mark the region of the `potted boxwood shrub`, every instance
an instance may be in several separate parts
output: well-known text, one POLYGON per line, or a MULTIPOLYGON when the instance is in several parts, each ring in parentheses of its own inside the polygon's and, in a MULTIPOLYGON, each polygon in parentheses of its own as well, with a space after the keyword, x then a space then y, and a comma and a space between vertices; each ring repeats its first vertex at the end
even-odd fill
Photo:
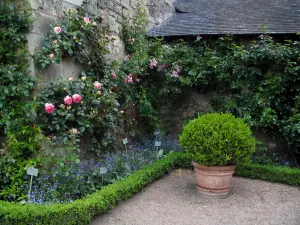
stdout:
POLYGON ((184 128, 180 138, 180 142, 186 153, 190 156, 193 161, 194 168, 196 172, 196 182, 198 191, 202 194, 207 196, 220 198, 228 196, 232 183, 232 178, 237 164, 242 163, 250 162, 252 154, 255 150, 255 140, 249 127, 240 119, 236 118, 230 114, 209 113, 190 121, 184 128))

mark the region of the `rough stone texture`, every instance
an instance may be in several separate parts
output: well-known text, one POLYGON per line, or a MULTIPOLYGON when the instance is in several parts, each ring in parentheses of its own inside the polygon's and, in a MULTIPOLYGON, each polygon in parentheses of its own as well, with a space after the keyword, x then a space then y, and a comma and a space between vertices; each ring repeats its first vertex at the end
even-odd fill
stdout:
POLYGON ((110 59, 119 60, 123 60, 125 56, 125 47, 123 41, 119 38, 121 37, 116 36, 112 38, 115 39, 108 45, 108 49, 110 52, 109 57, 110 59))
POLYGON ((149 30, 153 28, 154 26, 158 26, 165 22, 166 20, 172 16, 175 11, 175 9, 170 0, 147 0, 147 5, 149 12, 149 23, 147 27, 147 30, 149 30))
MULTIPOLYGON (((53 81, 60 76, 64 75, 63 74, 63 64, 61 63, 59 64, 54 64, 50 65, 47 69, 43 70, 40 72, 42 81, 44 87, 46 87, 50 84, 49 83, 53 81)), ((68 75, 65 76, 68 77, 68 75)))
POLYGON ((82 6, 81 5, 83 2, 83 0, 65 0, 65 1, 78 6, 82 6))
POLYGON ((26 36, 28 46, 29 54, 34 55, 35 51, 41 47, 44 39, 44 35, 40 34, 37 34, 31 33, 27 35, 26 36))
POLYGON ((300 188, 257 180, 234 177, 233 187, 228 197, 224 199, 209 199, 198 195, 196 190, 194 172, 187 170, 177 170, 160 180, 153 183, 142 191, 120 205, 109 213, 101 216, 93 221, 92 225, 139 225, 143 224, 152 225, 228 225, 259 225, 299 225, 300 217, 299 213, 300 203, 298 199, 300 198, 300 188))
POLYGON ((72 58, 66 58, 65 60, 64 58, 63 65, 62 74, 60 74, 61 76, 66 78, 70 77, 77 78, 82 71, 83 69, 81 65, 77 63, 76 64, 72 58))
POLYGON ((55 19, 54 17, 43 13, 38 11, 37 11, 33 13, 33 15, 38 22, 36 22, 33 24, 33 28, 31 32, 31 33, 38 34, 42 34, 46 35, 50 30, 50 28, 49 24, 51 24, 55 23, 55 19))
POLYGON ((37 9, 45 7, 44 6, 44 0, 30 0, 28 1, 30 5, 33 10, 37 10, 37 9))
POLYGON ((44 9, 47 13, 48 14, 53 16, 57 16, 62 15, 62 0, 45 0, 44 3, 44 9))
POLYGON ((30 55, 31 56, 28 56, 29 69, 30 73, 32 76, 36 76, 38 75, 36 69, 34 60, 32 56, 34 55, 36 50, 39 49, 43 42, 44 38, 45 37, 41 34, 37 34, 32 33, 28 34, 27 33, 26 37, 28 45, 28 51, 30 55))

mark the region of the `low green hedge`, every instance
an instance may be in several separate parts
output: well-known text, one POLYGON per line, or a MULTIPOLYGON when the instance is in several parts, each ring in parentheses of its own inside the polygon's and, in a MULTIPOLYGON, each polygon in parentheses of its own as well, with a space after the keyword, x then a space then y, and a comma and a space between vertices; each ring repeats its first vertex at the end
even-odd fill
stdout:
POLYGON ((23 206, 19 204, 0 201, 0 225, 7 225, 55 225, 59 224, 66 225, 76 224, 80 225, 85 224, 89 224, 94 216, 108 211, 116 206, 118 202, 127 199, 135 193, 141 190, 146 185, 159 178, 170 171, 176 166, 187 166, 188 161, 186 157, 183 153, 173 153, 168 156, 143 169, 138 171, 121 181, 119 181, 102 189, 87 197, 67 204, 55 204, 47 206, 43 205, 25 205, 23 206))
POLYGON ((300 186, 300 169, 294 168, 285 167, 277 166, 264 165, 252 164, 243 164, 238 166, 237 167, 235 173, 236 176, 238 176, 255 179, 260 179, 273 182, 277 182, 292 185, 300 186))
MULTIPOLYGON (((68 204, 55 204, 47 206, 43 205, 25 205, 23 206, 19 204, 0 201, 0 225, 7 225, 55 225, 59 224, 66 225, 72 225, 76 224, 81 225, 90 223, 94 216, 104 213, 115 207, 119 202, 127 199, 153 181, 161 177, 176 167, 185 168, 192 168, 191 161, 184 153, 173 153, 168 156, 141 170, 136 172, 122 181, 118 181, 87 197, 68 204)), ((236 167, 236 175, 244 177, 264 180, 300 186, 300 169, 296 169, 284 167, 269 166, 265 166, 253 164, 245 164, 236 167)))
MULTIPOLYGON (((292 168, 280 166, 263 165, 255 164, 241 164, 239 165, 238 165, 235 171, 235 176, 238 176, 253 179, 259 179, 272 182, 276 182, 291 185, 300 186, 300 169, 296 168, 292 168)), ((191 161, 188 156, 184 156, 186 157, 182 157, 182 161, 177 165, 181 167, 182 168, 187 168, 191 169, 193 168, 190 162, 191 161)))

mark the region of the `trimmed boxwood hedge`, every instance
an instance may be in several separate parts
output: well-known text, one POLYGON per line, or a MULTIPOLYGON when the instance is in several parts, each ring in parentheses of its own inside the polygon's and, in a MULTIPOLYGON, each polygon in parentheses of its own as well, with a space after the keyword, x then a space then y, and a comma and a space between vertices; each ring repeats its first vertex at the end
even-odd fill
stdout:
MULTIPOLYGON (((176 167, 185 168, 192 168, 191 161, 184 153, 173 153, 145 168, 134 173, 123 180, 110 185, 97 192, 82 199, 66 204, 55 204, 47 206, 43 205, 25 205, 23 206, 19 204, 0 201, 0 225, 39 225, 50 224, 76 225, 89 224, 95 215, 104 213, 115 207, 119 202, 127 199, 153 181, 161 177, 176 167)), ((244 177, 264 180, 300 186, 300 169, 296 169, 283 167, 267 166, 252 164, 246 164, 237 166, 236 175, 244 177)))
POLYGON ((238 176, 255 179, 259 179, 273 182, 277 182, 292 185, 300 186, 300 169, 278 166, 265 165, 251 164, 243 164, 238 166, 237 167, 235 173, 236 176, 238 176))
POLYGON ((64 225, 85 224, 89 224, 94 216, 108 211, 116 206, 118 202, 127 199, 135 193, 141 190, 146 185, 159 178, 170 171, 176 166, 187 166, 188 161, 183 153, 173 153, 145 168, 138 171, 123 180, 110 185, 82 199, 66 204, 55 204, 47 206, 43 205, 22 205, 15 203, 11 203, 0 201, 0 224, 3 225, 55 225, 60 224, 64 225))

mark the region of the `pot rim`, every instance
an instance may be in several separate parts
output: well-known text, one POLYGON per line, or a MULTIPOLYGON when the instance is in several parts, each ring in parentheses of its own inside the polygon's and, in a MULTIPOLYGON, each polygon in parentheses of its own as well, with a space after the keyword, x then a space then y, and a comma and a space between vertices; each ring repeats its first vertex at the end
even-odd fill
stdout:
POLYGON ((208 166, 200 164, 194 161, 192 161, 193 166, 196 168, 202 169, 205 170, 235 170, 236 166, 236 165, 219 166, 208 166))

